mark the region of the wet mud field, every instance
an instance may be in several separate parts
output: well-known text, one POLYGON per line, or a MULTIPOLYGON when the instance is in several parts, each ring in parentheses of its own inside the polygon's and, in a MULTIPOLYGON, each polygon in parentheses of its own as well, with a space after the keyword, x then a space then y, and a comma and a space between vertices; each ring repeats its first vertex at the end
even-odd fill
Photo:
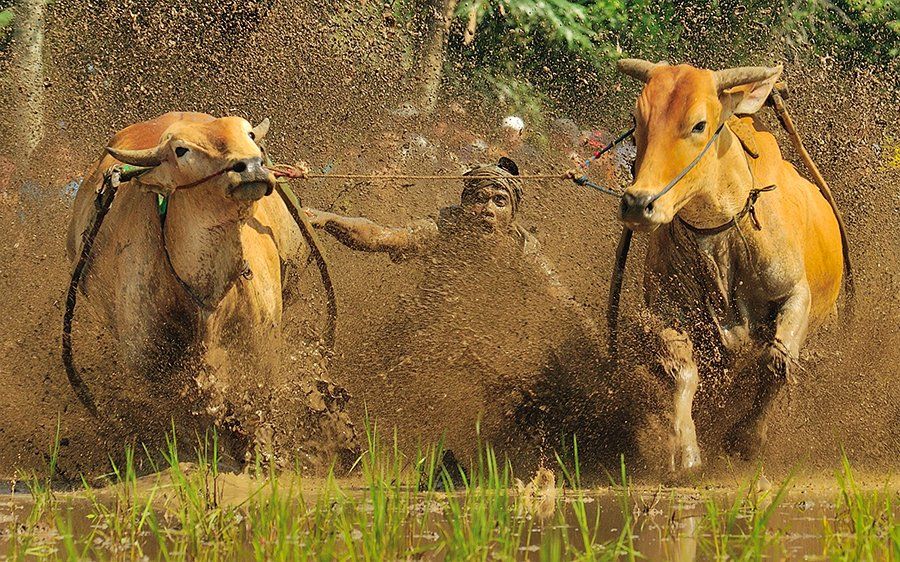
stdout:
POLYGON ((847 464, 831 478, 795 478, 774 484, 759 473, 749 479, 709 483, 701 488, 669 488, 634 485, 624 473, 621 480, 599 489, 578 487, 578 474, 559 465, 560 480, 543 468, 527 484, 511 479, 509 471, 485 464, 468 472, 471 481, 456 487, 446 475, 439 486, 432 479, 405 480, 396 457, 365 454, 355 477, 302 479, 290 473, 260 477, 215 471, 202 456, 197 463, 174 463, 150 476, 136 477, 126 462, 112 478, 112 485, 73 492, 52 492, 36 479, 26 484, 31 493, 4 497, 0 504, 0 555, 8 558, 41 557, 73 559, 406 559, 447 560, 485 558, 516 560, 592 559, 597 560, 637 559, 686 561, 742 558, 782 560, 891 559, 897 555, 898 482, 854 474, 847 464))
MULTIPOLYGON (((900 97, 894 71, 875 67, 848 70, 827 59, 785 65, 789 107, 811 154, 830 184, 846 221, 858 290, 852 316, 842 301, 834 319, 808 337, 797 382, 779 397, 770 418, 767 446, 751 463, 728 455, 722 445, 725 430, 750 407, 737 373, 702 378, 694 411, 705 462, 703 470, 676 488, 641 456, 665 438, 646 416, 667 399, 668 385, 647 372, 648 351, 640 346, 644 238, 636 236, 624 285, 619 355, 610 358, 604 350, 606 299, 619 231, 616 200, 565 181, 526 182, 519 221, 537 240, 578 303, 601 328, 599 336, 587 334, 572 311, 547 296, 538 270, 507 255, 455 264, 438 291, 428 291, 427 263, 353 251, 327 236, 321 237, 339 303, 335 349, 324 346, 325 295, 313 263, 291 276, 282 336, 270 344, 274 368, 263 373, 232 364, 233 379, 223 388, 189 364, 166 380, 126 376, 113 339, 89 305, 79 305, 74 334, 76 359, 103 415, 96 419, 77 401, 60 360, 61 325, 70 267, 64 246, 75 190, 111 135, 126 125, 176 109, 272 120, 266 150, 278 162, 306 161, 315 172, 348 174, 458 174, 470 164, 512 156, 524 174, 560 173, 570 167, 566 152, 554 146, 545 124, 553 117, 576 114, 579 128, 615 132, 628 127, 637 86, 622 77, 578 100, 553 100, 544 122, 527 123, 523 141, 512 143, 498 126, 507 108, 487 104, 478 92, 457 88, 426 114, 408 110, 417 88, 411 64, 392 60, 397 37, 360 31, 372 22, 349 7, 317 21, 314 8, 277 2, 236 22, 185 14, 181 31, 167 29, 152 11, 124 19, 123 7, 75 1, 72 13, 49 8, 42 139, 29 157, 14 144, 15 114, 1 118, 11 133, 0 142, 0 474, 13 494, 0 499, 0 522, 12 529, 54 528, 43 544, 66 553, 58 521, 37 508, 48 498, 88 534, 87 514, 135 506, 134 496, 118 502, 114 486, 96 503, 82 484, 109 485, 110 464, 133 467, 136 479, 153 477, 167 462, 168 439, 175 435, 191 463, 193 444, 217 430, 223 477, 269 484, 273 479, 247 477, 247 460, 317 479, 334 472, 353 515, 382 500, 366 494, 374 485, 400 506, 396 531, 406 543, 450 540, 453 523, 423 523, 407 514, 434 500, 441 515, 475 500, 467 486, 456 503, 396 486, 395 479, 366 480, 358 460, 376 433, 409 453, 439 444, 471 467, 487 445, 518 475, 532 475, 538 466, 550 466, 560 480, 548 523, 523 515, 509 522, 517 538, 490 540, 529 560, 577 551, 590 542, 615 553, 627 527, 629 546, 650 559, 717 559, 725 536, 745 541, 786 478, 796 474, 753 547, 773 558, 821 555, 853 533, 844 486, 833 477, 844 459, 864 476, 861 495, 882 493, 875 514, 895 536, 900 428, 900 97), (231 432, 210 400, 224 389, 241 431, 231 432), (636 485, 627 492, 608 484, 623 460, 636 485), (231 25, 246 26, 253 40, 240 49, 224 39, 231 25), (557 465, 579 465, 581 493, 557 465), (760 501, 758 467, 772 484, 760 501), (599 516, 595 537, 587 541, 580 533, 599 516), (258 444, 255 460, 244 456, 248 439, 258 444), (353 55, 363 45, 371 56, 362 64, 353 55)), ((307 206, 397 226, 458 202, 460 183, 329 179, 296 182, 294 188, 307 206)), ((324 479, 302 500, 288 494, 284 514, 335 492, 324 479)), ((792 162, 802 166, 770 109, 760 115, 792 162)), ((179 544, 183 537, 141 528, 143 545, 179 544)), ((256 495, 245 481, 246 496, 229 516, 246 517, 256 495)), ((610 164, 598 172, 624 186, 628 170, 610 164)), ((183 525, 156 503, 160 530, 183 525)), ((234 540, 248 557, 259 543, 245 535, 234 540)), ((346 537, 368 536, 348 514, 346 537)), ((22 542, 10 539, 0 555, 19 556, 22 542)), ((524 504, 513 492, 504 505, 514 512, 524 504)), ((511 478, 485 488, 516 490, 511 478)), ((416 462, 404 460, 397 471, 407 476, 416 462)), ((139 551, 155 559, 158 545, 139 551)), ((444 549, 437 557, 466 558, 444 549)))
MULTIPOLYGON (((303 440, 317 441, 306 453, 308 466, 327 466, 323 456, 337 451, 326 442, 349 443, 367 415, 387 432, 395 426, 406 449, 443 438, 452 450, 473 450, 478 420, 483 439, 509 452, 526 468, 575 434, 582 442, 582 457, 605 467, 615 466, 620 453, 628 454, 635 411, 652 407, 658 381, 633 369, 645 357, 628 335, 639 313, 642 241, 638 236, 626 280, 622 317, 625 326, 618 365, 606 356, 601 342, 587 340, 569 313, 543 297, 534 271, 489 263, 472 264, 452 280, 446 295, 424 296, 416 292, 423 276, 421 262, 395 264, 384 256, 355 253, 323 238, 340 304, 336 353, 326 362, 316 344, 324 325, 324 296, 315 272, 310 266, 297 279, 300 297, 286 312, 287 336, 272 351, 285 354, 289 368, 268 382, 286 396, 249 396, 248 400, 275 400, 271 408, 278 412, 325 411, 335 419, 320 425, 314 413, 289 422, 275 414, 273 427, 307 427, 303 440)), ((192 396, 174 396, 171 388, 122 377, 110 339, 84 305, 75 327, 76 358, 112 422, 97 423, 80 407, 66 380, 59 358, 60 321, 69 271, 63 244, 73 186, 103 142, 75 138, 75 132, 60 130, 41 152, 42 159, 4 171, 1 299, 6 316, 2 344, 3 471, 40 470, 59 421, 62 444, 59 472, 74 478, 81 471, 104 470, 108 455, 121 454, 121 443, 142 440, 161 445, 173 414, 187 436, 204 429, 192 396)), ((884 128, 896 99, 867 78, 845 78, 856 99, 872 100, 870 108, 799 92, 790 105, 846 216, 859 287, 854 319, 841 315, 810 338, 799 383, 780 397, 771 421, 770 442, 763 458, 768 466, 785 470, 798 465, 813 469, 831 466, 843 451, 861 467, 889 470, 898 456, 898 376, 898 240, 892 227, 898 217, 897 167, 889 161, 892 135, 884 128)), ((617 230, 614 201, 564 183, 528 183, 520 222, 532 229, 575 297, 601 325, 617 230)), ((347 143, 326 153, 276 120, 269 151, 286 159, 301 156, 317 167, 331 166, 345 173, 394 171, 427 173, 455 171, 450 133, 491 138, 491 116, 461 115, 456 103, 426 120, 406 119, 399 129, 386 120, 374 131, 330 131, 347 143)), ((335 181, 302 183, 297 189, 308 205, 393 224, 428 215, 457 198, 457 185, 335 181)), ((704 379, 697 402, 701 441, 716 442, 717 421, 732 414, 722 388, 704 379)), ((552 153, 520 158, 519 166, 533 172, 561 169, 564 161, 552 153)))

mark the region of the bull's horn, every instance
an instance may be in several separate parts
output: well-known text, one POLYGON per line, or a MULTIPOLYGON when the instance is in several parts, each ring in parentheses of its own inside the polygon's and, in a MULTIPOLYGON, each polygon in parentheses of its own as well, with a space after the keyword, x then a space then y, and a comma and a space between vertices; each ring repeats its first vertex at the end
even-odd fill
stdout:
POLYGON ((719 70, 714 72, 717 88, 720 92, 727 89, 738 86, 751 83, 764 81, 770 79, 773 75, 780 74, 783 67, 780 65, 776 67, 740 67, 736 68, 719 70))
POLYGON ((159 156, 160 146, 147 149, 134 150, 117 148, 107 146, 106 151, 116 159, 126 164, 145 167, 151 167, 159 165, 162 162, 159 156))
POLYGON ((252 129, 253 134, 253 138, 258 142, 262 140, 268 132, 270 124, 270 120, 268 118, 264 118, 261 122, 252 129))
POLYGON ((621 59, 617 61, 617 69, 622 73, 646 83, 649 79, 651 71, 656 67, 666 63, 654 63, 640 59, 621 59))

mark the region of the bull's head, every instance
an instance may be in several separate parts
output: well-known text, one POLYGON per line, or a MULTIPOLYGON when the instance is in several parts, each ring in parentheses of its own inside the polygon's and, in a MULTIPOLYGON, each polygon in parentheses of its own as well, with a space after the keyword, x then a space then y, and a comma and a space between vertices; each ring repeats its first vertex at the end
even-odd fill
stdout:
MULTIPOLYGON (((706 155, 665 195, 657 197, 661 190, 692 162, 710 141, 721 123, 735 113, 752 114, 761 108, 782 71, 781 67, 744 67, 713 72, 684 65, 673 66, 634 59, 623 59, 617 64, 620 71, 646 84, 636 104, 635 114, 636 126, 634 136, 637 148, 634 183, 625 191, 620 208, 620 219, 629 227, 636 230, 650 231, 671 221, 688 202, 699 197, 714 208, 722 203, 718 196, 718 154, 724 146, 712 145, 706 155)), ((717 142, 731 142, 731 137, 722 135, 717 142)))
POLYGON ((158 193, 169 194, 180 188, 191 188, 219 190, 227 198, 243 201, 254 201, 271 193, 275 185, 275 178, 264 165, 260 144, 270 126, 267 118, 254 128, 244 119, 237 117, 225 117, 204 123, 188 122, 177 122, 167 129, 157 146, 139 151, 107 147, 107 152, 121 162, 137 166, 153 167, 150 171, 140 176, 139 184, 158 193))

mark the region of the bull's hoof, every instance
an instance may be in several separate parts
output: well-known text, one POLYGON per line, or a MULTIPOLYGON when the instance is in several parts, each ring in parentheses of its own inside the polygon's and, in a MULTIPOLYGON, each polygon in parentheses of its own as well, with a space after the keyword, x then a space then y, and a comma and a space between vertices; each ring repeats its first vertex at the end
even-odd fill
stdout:
POLYGON ((675 451, 669 458, 669 478, 674 482, 682 482, 700 472, 702 465, 701 455, 698 447, 694 446, 685 446, 675 451))
POLYGON ((699 457, 695 463, 681 463, 681 467, 671 467, 667 475, 665 475, 664 482, 665 485, 674 487, 681 486, 691 486, 696 484, 698 478, 702 472, 703 466, 699 457))
POLYGON ((799 360, 795 359, 785 345, 779 341, 776 340, 769 345, 766 355, 766 366, 768 371, 776 382, 793 384, 797 384, 796 373, 799 368, 799 360))
POLYGON ((702 464, 700 452, 697 447, 686 447, 682 450, 681 459, 681 472, 695 472, 701 468, 702 464))

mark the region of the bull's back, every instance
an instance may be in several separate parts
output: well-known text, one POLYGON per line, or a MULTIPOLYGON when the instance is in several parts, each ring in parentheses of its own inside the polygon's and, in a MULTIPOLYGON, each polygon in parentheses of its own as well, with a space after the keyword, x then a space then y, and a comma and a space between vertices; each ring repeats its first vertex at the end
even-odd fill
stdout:
POLYGON ((778 201, 782 224, 787 225, 802 238, 799 242, 804 254, 803 258, 812 299, 810 315, 812 324, 819 324, 833 311, 839 294, 843 275, 843 250, 839 224, 830 205, 815 185, 801 176, 791 163, 784 160, 774 137, 766 132, 756 132, 760 150, 760 157, 755 167, 758 175, 757 181, 776 185, 780 196, 771 200, 778 201))
POLYGON ((192 123, 205 123, 215 119, 211 115, 193 112, 169 112, 154 119, 130 125, 121 130, 113 136, 108 145, 117 148, 124 148, 133 150, 151 148, 158 145, 164 132, 173 124, 180 121, 192 123))

